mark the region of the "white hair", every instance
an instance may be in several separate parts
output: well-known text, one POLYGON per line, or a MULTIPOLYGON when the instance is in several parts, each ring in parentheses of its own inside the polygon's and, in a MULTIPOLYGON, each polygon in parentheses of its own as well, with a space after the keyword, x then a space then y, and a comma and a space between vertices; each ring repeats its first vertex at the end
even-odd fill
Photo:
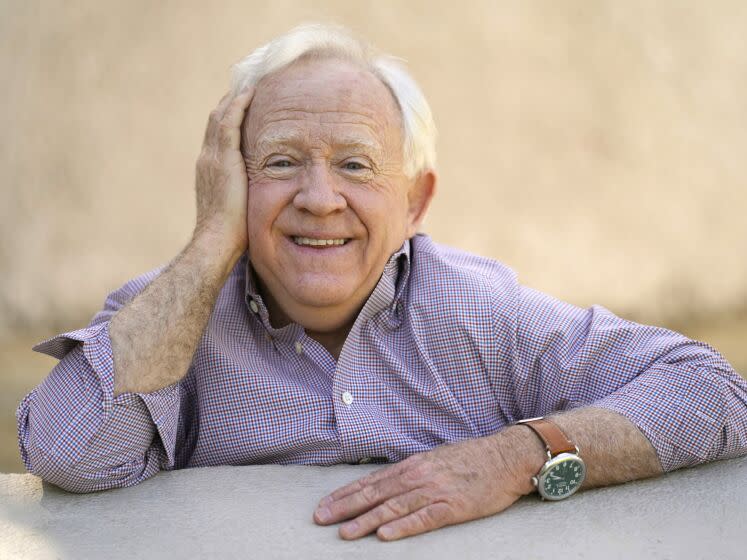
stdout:
POLYGON ((392 93, 401 111, 403 127, 403 143, 404 171, 407 176, 413 177, 426 170, 435 168, 436 159, 435 144, 437 134, 429 104, 415 81, 409 74, 402 60, 376 51, 371 45, 356 37, 348 29, 338 26, 319 24, 306 24, 295 28, 258 48, 232 67, 231 89, 234 95, 246 87, 257 84, 263 77, 275 72, 308 55, 326 55, 351 61, 364 67, 380 79, 392 93))

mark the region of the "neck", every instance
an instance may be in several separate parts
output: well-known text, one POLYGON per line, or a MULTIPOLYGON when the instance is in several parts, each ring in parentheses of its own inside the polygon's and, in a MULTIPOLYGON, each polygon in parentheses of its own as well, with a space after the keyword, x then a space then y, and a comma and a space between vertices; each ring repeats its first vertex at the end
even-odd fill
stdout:
POLYGON ((307 330, 306 334, 310 337, 318 342, 333 356, 335 360, 338 360, 345 341, 352 327, 354 321, 333 332, 315 332, 307 330))
MULTIPOLYGON (((311 330, 303 325, 307 335, 318 342, 337 360, 347 337, 360 311, 360 309, 340 326, 326 330, 311 330)), ((256 283, 256 287, 267 307, 271 326, 276 329, 284 327, 293 322, 292 320, 277 302, 268 289, 263 284, 256 273, 254 277, 256 283)))

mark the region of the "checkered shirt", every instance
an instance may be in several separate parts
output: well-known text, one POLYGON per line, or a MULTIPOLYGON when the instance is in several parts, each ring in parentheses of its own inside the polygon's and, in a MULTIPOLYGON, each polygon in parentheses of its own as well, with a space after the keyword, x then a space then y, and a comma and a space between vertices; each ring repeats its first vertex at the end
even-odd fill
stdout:
POLYGON ((521 419, 584 406, 603 407, 629 418, 651 440, 665 471, 747 453, 747 384, 713 348, 668 330, 628 322, 597 305, 584 310, 518 284, 514 272, 498 262, 434 244, 427 236, 417 235, 390 258, 379 281, 356 320, 337 360, 297 324, 273 329, 245 256, 238 262, 222 290, 186 376, 180 382, 149 394, 125 393, 114 398, 114 367, 108 329, 110 318, 159 274, 158 270, 139 277, 108 296, 104 307, 86 328, 61 334, 34 348, 61 360, 47 378, 23 400, 17 412, 20 450, 27 469, 68 490, 82 492, 134 485, 162 470, 217 465, 394 462, 446 443, 490 435, 521 419))

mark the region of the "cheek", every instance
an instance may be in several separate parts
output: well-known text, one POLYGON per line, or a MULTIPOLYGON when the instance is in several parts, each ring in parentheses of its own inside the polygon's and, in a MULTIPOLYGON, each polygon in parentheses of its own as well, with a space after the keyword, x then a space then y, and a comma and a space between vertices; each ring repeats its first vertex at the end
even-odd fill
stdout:
POLYGON ((274 181, 258 181, 249 185, 247 201, 247 223, 250 240, 266 239, 278 216, 291 201, 291 190, 286 186, 274 181))
POLYGON ((359 217, 371 234, 380 237, 397 237, 405 230, 408 212, 407 198, 395 186, 385 185, 367 192, 355 198, 355 210, 359 217))
POLYGON ((250 186, 248 198, 247 219, 248 252, 257 273, 264 277, 273 275, 272 271, 277 272, 278 259, 276 238, 272 234, 278 211, 275 207, 277 203, 270 194, 268 189, 254 189, 250 186))

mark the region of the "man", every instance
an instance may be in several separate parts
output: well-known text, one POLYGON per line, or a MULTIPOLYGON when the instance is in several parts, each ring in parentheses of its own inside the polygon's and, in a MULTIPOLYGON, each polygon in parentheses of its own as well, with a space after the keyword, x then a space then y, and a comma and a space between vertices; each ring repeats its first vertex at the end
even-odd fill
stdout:
POLYGON ((165 469, 224 464, 275 463, 283 464, 394 463, 322 498, 313 518, 319 524, 339 523, 342 538, 357 538, 375 531, 382 540, 396 539, 499 512, 536 488, 547 499, 565 498, 579 488, 613 484, 747 452, 747 385, 715 350, 670 331, 628 323, 600 307, 579 309, 518 285, 512 272, 498 263, 437 245, 417 232, 435 191, 434 129, 425 98, 403 68, 337 28, 310 26, 296 29, 254 52, 235 68, 234 89, 211 114, 196 172, 197 221, 191 242, 167 267, 136 279, 112 294, 89 327, 60 335, 36 347, 62 360, 48 378, 22 402, 18 413, 21 453, 29 470, 70 491, 83 492, 133 485, 165 469), (548 415, 550 419, 517 424, 526 418, 548 415))

